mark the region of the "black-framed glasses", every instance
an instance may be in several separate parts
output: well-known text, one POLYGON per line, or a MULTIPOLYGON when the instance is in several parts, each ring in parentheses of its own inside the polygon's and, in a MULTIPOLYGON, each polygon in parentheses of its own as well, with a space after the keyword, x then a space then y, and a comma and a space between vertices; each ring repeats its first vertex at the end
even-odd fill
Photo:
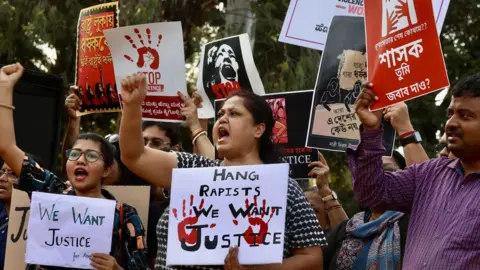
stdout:
POLYGON ((85 156, 86 161, 92 163, 98 161, 102 155, 100 152, 93 150, 89 150, 83 151, 79 149, 71 149, 66 151, 67 153, 68 160, 73 161, 77 161, 82 155, 86 155, 85 156))
POLYGON ((152 147, 157 148, 166 147, 168 147, 172 144, 169 142, 163 141, 162 139, 154 138, 152 139, 144 138, 144 143, 145 147, 150 141, 152 147))
POLYGON ((445 143, 440 143, 434 146, 434 150, 436 153, 440 153, 443 149, 448 147, 449 146, 445 143))

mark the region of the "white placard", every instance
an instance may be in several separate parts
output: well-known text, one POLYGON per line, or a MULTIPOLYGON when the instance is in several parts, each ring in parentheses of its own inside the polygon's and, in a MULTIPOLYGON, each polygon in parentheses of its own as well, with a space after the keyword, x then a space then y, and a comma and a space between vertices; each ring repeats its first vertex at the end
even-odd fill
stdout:
MULTIPOLYGON (((279 39, 279 41, 291 44, 323 51, 325 47, 328 32, 333 16, 339 15, 350 16, 364 16, 363 0, 358 1, 346 0, 291 0, 283 25, 279 39)), ((450 0, 432 0, 438 33, 440 34, 448 8, 450 0)), ((403 2, 406 0, 390 0, 403 2)), ((388 1, 386 0, 376 0, 379 1, 388 1)))
POLYGON ((247 166, 200 168, 188 169, 174 169, 173 174, 171 194, 168 231, 167 265, 223 265, 229 248, 235 246, 239 247, 239 264, 258 264, 281 263, 283 258, 284 235, 289 167, 287 163, 282 164, 247 166))
POLYGON ((231 93, 241 89, 254 92, 259 95, 265 95, 264 87, 254 61, 248 34, 240 34, 242 35, 233 36, 210 42, 203 46, 200 63, 197 84, 198 93, 203 99, 202 108, 198 108, 198 114, 200 119, 214 118, 214 100, 226 98, 231 93))
POLYGON ((104 34, 111 52, 113 60, 117 88, 121 99, 121 83, 123 78, 137 72, 145 73, 148 84, 148 93, 142 106, 144 120, 181 122, 180 108, 183 104, 178 96, 178 91, 187 96, 183 38, 181 22, 165 22, 130 26, 106 30, 104 34))
POLYGON ((102 253, 109 254, 111 249, 112 236, 115 208, 115 200, 98 199, 38 192, 33 192, 30 209, 30 216, 28 226, 28 235, 25 261, 30 264, 55 266, 88 269, 92 269, 89 256, 93 253, 102 253))

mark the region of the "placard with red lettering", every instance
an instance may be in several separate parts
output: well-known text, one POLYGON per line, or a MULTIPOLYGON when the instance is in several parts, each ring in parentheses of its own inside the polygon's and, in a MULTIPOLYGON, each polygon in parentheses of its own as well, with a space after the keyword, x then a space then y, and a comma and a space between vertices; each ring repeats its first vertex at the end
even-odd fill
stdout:
POLYGON ((118 27, 119 23, 118 8, 118 1, 89 7, 81 10, 78 21, 77 32, 76 81, 75 85, 79 88, 74 92, 82 101, 81 109, 76 114, 83 115, 92 113, 109 112, 120 112, 120 108, 111 54, 103 33, 104 29, 110 29, 118 27))
MULTIPOLYGON (((324 150, 344 152, 350 146, 358 144, 360 139, 359 129, 361 124, 355 112, 355 102, 361 91, 361 85, 367 81, 367 58, 365 40, 365 29, 363 17, 335 16, 332 21, 331 27, 332 31, 329 32, 326 46, 321 59, 318 72, 314 96, 311 102, 308 132, 305 146, 324 150)), ((383 122, 384 127, 383 144, 386 149, 386 155, 391 156, 394 146, 395 132, 390 122, 383 122)))
MULTIPOLYGON (((344 16, 364 17, 364 0, 291 0, 283 25, 279 38, 279 41, 300 46, 306 47, 323 51, 325 47, 327 36, 333 16, 341 15, 344 16)), ((451 0, 431 0, 435 9, 436 26, 439 33, 441 32, 450 1, 451 0)))
POLYGON ((199 168, 174 169, 172 175, 172 182, 168 224, 167 265, 223 265, 230 247, 238 246, 239 250, 238 258, 240 265, 248 265, 281 263, 283 259, 284 240, 289 236, 285 235, 285 225, 288 183, 288 164, 280 164, 199 168))
MULTIPOLYGON (((299 121, 299 119, 308 119, 310 112, 310 107, 304 104, 310 104, 313 97, 313 90, 302 91, 286 92, 267 94, 263 96, 271 108, 275 122, 272 133, 272 137, 277 149, 281 154, 283 161, 290 164, 290 177, 296 179, 304 179, 309 178, 308 174, 311 170, 308 166, 311 162, 318 161, 318 152, 313 149, 305 147, 305 142, 307 135, 308 125, 308 121, 299 121)), ((224 100, 215 100, 215 111, 218 112, 223 104, 224 100)))
POLYGON ((200 63, 200 70, 198 75, 197 88, 204 101, 202 108, 198 109, 199 118, 205 119, 214 117, 214 100, 226 98, 231 93, 241 89, 254 92, 259 95, 265 94, 264 88, 253 58, 250 42, 248 34, 241 34, 243 35, 234 36, 211 42, 207 44, 203 47, 200 63))
POLYGON ((393 104, 422 96, 449 86, 449 82, 442 51, 436 28, 432 5, 431 1, 417 0, 372 0, 366 2, 366 17, 365 15, 368 61, 368 69, 369 79, 374 85, 373 90, 378 97, 378 101, 373 104, 371 110, 381 109, 393 104))
POLYGON ((171 122, 183 122, 180 112, 183 103, 178 95, 178 91, 187 96, 183 38, 181 22, 164 22, 123 27, 116 29, 106 30, 105 35, 111 50, 119 93, 121 99, 121 83, 122 79, 137 72, 144 73, 147 79, 148 93, 142 105, 143 120, 171 122))

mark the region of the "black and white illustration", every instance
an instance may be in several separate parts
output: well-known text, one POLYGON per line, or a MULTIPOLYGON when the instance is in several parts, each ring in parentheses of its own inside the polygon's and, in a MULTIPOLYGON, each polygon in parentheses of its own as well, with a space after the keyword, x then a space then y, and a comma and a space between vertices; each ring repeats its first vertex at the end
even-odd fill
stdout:
POLYGON ((204 104, 199 110, 199 117, 203 119, 214 117, 213 104, 216 99, 222 99, 227 97, 230 93, 242 90, 252 91, 263 96, 265 92, 253 59, 249 38, 247 34, 243 34, 236 36, 230 37, 212 42, 205 45, 202 51, 200 66, 200 71, 198 77, 197 87, 201 96, 204 100, 204 104))
MULTIPOLYGON (((306 146, 313 148, 342 152, 352 145, 357 145, 359 141, 359 134, 360 122, 354 111, 354 106, 356 99, 360 94, 362 83, 367 82, 367 64, 364 19, 356 17, 334 16, 325 49, 322 55, 312 104, 306 146)), ((387 150, 387 155, 392 155, 395 133, 390 123, 385 122, 384 145, 387 150)))

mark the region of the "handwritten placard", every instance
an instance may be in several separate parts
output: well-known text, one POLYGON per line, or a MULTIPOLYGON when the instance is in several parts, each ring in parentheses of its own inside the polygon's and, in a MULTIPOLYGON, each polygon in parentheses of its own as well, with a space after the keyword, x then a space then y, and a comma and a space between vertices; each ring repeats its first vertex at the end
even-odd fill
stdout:
POLYGON ((230 247, 239 246, 239 264, 258 264, 281 263, 283 255, 283 251, 287 192, 289 168, 288 164, 283 164, 248 166, 222 167, 186 169, 175 169, 173 173, 169 219, 167 258, 167 265, 222 265, 230 247))
POLYGON ((115 209, 115 201, 111 200, 89 198, 74 196, 61 195, 37 192, 32 193, 30 220, 28 224, 29 235, 27 242, 26 255, 25 259, 27 263, 33 264, 91 269, 90 257, 92 253, 110 253, 115 209))

